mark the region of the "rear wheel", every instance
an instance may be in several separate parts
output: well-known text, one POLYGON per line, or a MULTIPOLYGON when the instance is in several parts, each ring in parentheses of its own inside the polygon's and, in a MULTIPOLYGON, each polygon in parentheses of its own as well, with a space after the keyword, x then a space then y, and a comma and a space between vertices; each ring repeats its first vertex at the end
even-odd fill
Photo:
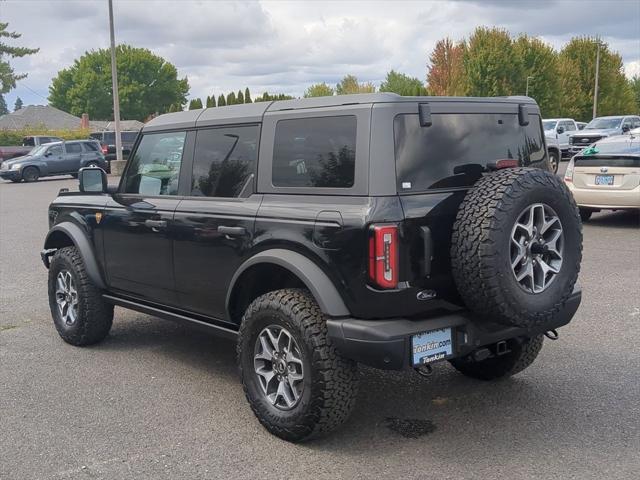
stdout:
POLYGON ((579 211, 582 222, 587 222, 591 217, 593 213, 593 210, 585 208, 580 208, 579 211))
POLYGON ((109 304, 102 299, 101 291, 91 282, 86 272, 82 258, 76 247, 66 247, 57 251, 52 258, 49 271, 48 288, 50 309, 56 329, 63 340, 68 343, 78 346, 90 345, 99 342, 107 336, 111 328, 113 316, 113 305, 109 304))
POLYGON ((272 434, 289 441, 302 441, 328 433, 342 424, 349 416, 355 404, 357 389, 357 368, 355 362, 342 357, 331 343, 327 333, 326 319, 313 298, 307 291, 295 289, 283 289, 262 295, 252 302, 243 317, 238 343, 238 360, 242 382, 247 399, 254 413, 262 425, 272 434))
POLYGON ((472 356, 465 357, 451 360, 450 362, 454 368, 466 376, 477 379, 484 380, 492 380, 507 377, 519 373, 531 365, 539 354, 543 344, 543 335, 539 335, 534 337, 523 340, 512 339, 507 341, 508 352, 502 355, 493 357, 480 361, 475 361, 472 356))
POLYGON ((96 162, 90 162, 85 166, 91 168, 99 167, 99 164, 96 162))
POLYGON ((550 151, 549 154, 549 161, 552 173, 557 173, 559 166, 559 157, 558 153, 554 151, 550 151))
POLYGON ((39 178, 39 173, 40 173, 37 167, 27 167, 23 170, 22 175, 22 179, 26 182, 34 182, 38 180, 39 178))

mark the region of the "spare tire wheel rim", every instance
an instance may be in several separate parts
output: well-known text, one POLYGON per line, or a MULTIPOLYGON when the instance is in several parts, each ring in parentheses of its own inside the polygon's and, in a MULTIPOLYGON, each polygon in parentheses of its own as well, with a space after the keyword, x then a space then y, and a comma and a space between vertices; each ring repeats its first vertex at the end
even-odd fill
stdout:
POLYGON ((559 217, 551 207, 542 203, 537 203, 528 206, 520 213, 511 231, 510 254, 511 267, 514 276, 520 287, 529 293, 538 294, 544 292, 552 283, 560 272, 563 263, 564 243, 564 234, 562 224, 559 217))
POLYGON ((304 371, 301 351, 295 339, 289 331, 279 325, 270 325, 262 330, 256 340, 254 351, 254 370, 263 393, 270 404, 281 410, 291 410, 297 405, 302 395, 304 383, 304 371))

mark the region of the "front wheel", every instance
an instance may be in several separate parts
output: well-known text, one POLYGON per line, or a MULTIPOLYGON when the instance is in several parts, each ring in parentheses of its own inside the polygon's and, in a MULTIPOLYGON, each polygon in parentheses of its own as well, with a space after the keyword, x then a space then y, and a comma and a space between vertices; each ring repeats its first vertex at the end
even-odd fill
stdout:
POLYGON ((541 350, 543 343, 543 335, 539 335, 534 337, 523 340, 512 339, 507 341, 508 352, 502 355, 493 357, 480 361, 474 361, 471 356, 450 360, 450 362, 454 368, 466 376, 477 379, 484 380, 493 380, 510 376, 521 372, 532 364, 541 350))
POLYGON ((39 178, 39 172, 38 168, 34 167, 27 167, 23 170, 22 175, 22 179, 26 182, 34 182, 38 180, 39 178))
POLYGON ((240 329, 237 352, 242 383, 248 401, 254 413, 262 425, 272 434, 289 441, 303 441, 327 433, 341 425, 349 416, 355 404, 357 389, 357 363, 342 357, 331 343, 327 333, 326 319, 313 298, 307 291, 295 289, 282 289, 264 294, 252 302, 244 315, 240 329))
POLYGON ((89 279, 81 256, 76 247, 65 247, 57 251, 52 258, 49 271, 48 288, 50 309, 56 329, 63 340, 71 345, 82 346, 97 343, 107 336, 112 325, 113 313, 113 305, 109 304, 102 299, 101 292, 89 279))

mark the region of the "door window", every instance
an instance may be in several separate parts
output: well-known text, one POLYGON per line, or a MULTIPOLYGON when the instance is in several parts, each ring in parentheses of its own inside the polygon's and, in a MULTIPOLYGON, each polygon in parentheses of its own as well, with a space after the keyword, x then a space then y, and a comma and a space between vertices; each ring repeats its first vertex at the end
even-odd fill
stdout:
POLYGON ((575 130, 575 126, 573 122, 569 121, 566 121, 561 124, 564 127, 565 131, 566 132, 575 130))
POLYGON ((66 144, 66 150, 68 154, 75 154, 82 153, 82 148, 80 144, 78 143, 73 143, 71 144, 66 144))
POLYGON ((62 155, 62 148, 60 145, 56 145, 51 147, 46 151, 52 156, 55 157, 62 155))
POLYGON ((240 126, 238 127, 206 129, 197 131, 191 191, 191 195, 196 196, 219 197, 237 197, 245 190, 255 171, 257 156, 259 132, 259 126, 240 126))
POLYGON ((124 193, 130 193, 153 196, 162 195, 177 195, 179 174, 181 165, 186 132, 171 132, 169 133, 154 133, 144 135, 128 167, 124 181, 124 193))
POLYGON ((272 182, 275 187, 305 187, 348 188, 354 186, 356 132, 357 116, 302 118, 277 121, 273 159, 272 182))

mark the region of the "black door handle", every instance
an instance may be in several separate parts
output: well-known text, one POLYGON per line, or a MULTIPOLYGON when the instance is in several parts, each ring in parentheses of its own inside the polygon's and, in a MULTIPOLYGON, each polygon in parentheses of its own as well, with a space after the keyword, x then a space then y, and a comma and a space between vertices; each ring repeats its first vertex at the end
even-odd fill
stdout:
POLYGON ((217 231, 222 234, 224 234, 230 236, 241 236, 247 234, 245 227, 218 226, 217 231))
POLYGON ((145 220, 145 226, 150 227, 155 232, 156 232, 167 227, 167 221, 163 220, 145 220))

